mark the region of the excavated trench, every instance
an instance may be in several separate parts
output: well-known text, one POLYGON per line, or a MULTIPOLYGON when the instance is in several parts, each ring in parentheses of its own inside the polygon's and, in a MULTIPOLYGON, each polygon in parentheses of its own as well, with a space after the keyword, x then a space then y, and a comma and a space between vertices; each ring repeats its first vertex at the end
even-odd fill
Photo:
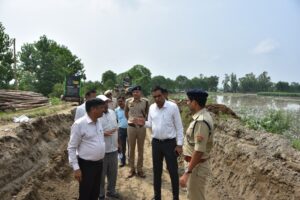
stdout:
MULTIPOLYGON (((209 200, 227 200, 231 199, 258 200, 264 199, 277 200, 300 200, 300 152, 291 148, 288 141, 280 136, 264 132, 259 132, 247 129, 240 123, 239 119, 219 117, 213 113, 215 121, 215 142, 211 157, 212 175, 209 182, 207 196, 209 200)), ((37 200, 42 199, 61 200, 76 199, 78 186, 72 175, 72 170, 68 165, 66 148, 69 137, 70 126, 73 122, 73 116, 69 114, 59 114, 36 119, 30 123, 22 124, 15 129, 13 134, 0 137, 0 200, 37 200)), ((134 179, 129 181, 125 179, 125 169, 120 169, 117 188, 124 199, 132 200, 152 199, 152 182, 150 141, 148 137, 145 146, 145 169, 147 176, 146 180, 134 179)), ((164 171, 163 180, 163 198, 167 200, 171 198, 169 175, 164 171)), ((214 113, 226 112, 227 108, 223 106, 212 106, 210 110, 214 113)), ((181 199, 186 199, 182 190, 181 199)))

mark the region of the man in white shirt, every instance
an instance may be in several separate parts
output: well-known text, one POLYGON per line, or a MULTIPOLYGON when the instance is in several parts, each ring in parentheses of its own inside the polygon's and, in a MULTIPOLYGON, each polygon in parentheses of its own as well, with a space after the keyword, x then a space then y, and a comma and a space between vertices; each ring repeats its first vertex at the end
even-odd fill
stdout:
POLYGON ((145 127, 152 128, 152 149, 154 188, 154 200, 161 200, 161 178, 162 174, 163 158, 165 157, 167 166, 170 176, 172 185, 173 199, 178 200, 179 198, 179 185, 178 166, 177 159, 178 155, 182 153, 183 138, 183 128, 179 110, 177 105, 175 103, 165 100, 163 93, 164 89, 158 86, 156 86, 152 91, 152 95, 155 103, 150 106, 149 111, 148 117, 148 121, 144 122, 145 121, 139 119, 135 119, 135 123, 141 124, 145 123, 145 127))
POLYGON ((79 182, 79 200, 97 200, 99 196, 100 190, 100 183, 102 171, 103 160, 105 153, 105 148, 104 135, 103 131, 102 126, 98 118, 101 117, 104 111, 105 102, 99 99, 91 99, 86 102, 86 108, 87 114, 75 121, 73 125, 72 124, 70 139, 68 145, 69 164, 73 167, 75 179, 79 182))
POLYGON ((106 102, 105 103, 105 108, 103 116, 99 119, 102 125, 104 132, 104 138, 106 147, 105 150, 105 157, 103 161, 103 168, 100 187, 100 193, 99 198, 100 200, 105 199, 105 196, 110 197, 117 199, 119 198, 119 194, 117 193, 115 188, 116 186, 118 167, 118 125, 115 112, 108 108, 108 104, 109 100, 105 95, 98 95, 97 97, 106 102), (105 179, 107 176, 107 191, 105 195, 105 179))
MULTIPOLYGON (((84 103, 79 106, 77 106, 75 114, 74 122, 75 121, 80 118, 84 116, 86 113, 85 103, 84 103)), ((95 90, 91 90, 87 92, 86 91, 85 98, 86 101, 92 99, 96 98, 96 92, 95 90)))

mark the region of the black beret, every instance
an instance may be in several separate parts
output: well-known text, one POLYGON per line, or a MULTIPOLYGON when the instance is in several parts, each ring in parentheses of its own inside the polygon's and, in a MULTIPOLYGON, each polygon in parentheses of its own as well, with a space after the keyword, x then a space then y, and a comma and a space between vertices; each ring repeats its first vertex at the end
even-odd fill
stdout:
POLYGON ((133 92, 135 90, 141 90, 141 86, 137 85, 138 86, 134 86, 131 88, 131 92, 133 92))
POLYGON ((208 93, 205 91, 201 89, 192 89, 187 91, 187 95, 188 97, 197 98, 206 98, 208 97, 208 93))

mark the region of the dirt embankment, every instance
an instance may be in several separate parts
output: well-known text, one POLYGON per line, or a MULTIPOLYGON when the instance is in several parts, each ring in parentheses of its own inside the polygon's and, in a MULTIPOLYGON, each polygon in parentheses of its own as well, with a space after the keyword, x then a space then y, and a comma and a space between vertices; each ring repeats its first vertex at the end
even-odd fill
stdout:
MULTIPOLYGON (((263 199, 290 200, 300 199, 300 153, 291 148, 289 142, 277 135, 249 130, 242 126, 238 119, 214 116, 216 129, 214 148, 211 155, 212 173, 208 188, 207 200, 259 200, 263 199)), ((0 199, 8 200, 12 199, 19 200, 71 200, 77 198, 78 186, 72 175, 72 170, 68 165, 66 148, 69 137, 69 133, 73 118, 71 114, 61 114, 37 119, 29 124, 23 124, 15 129, 15 134, 11 134, 0 137, 0 199)), ((145 158, 144 165, 147 178, 143 179, 138 178, 126 179, 129 167, 119 169, 117 189, 124 200, 147 200, 153 198, 152 179, 152 166, 150 137, 147 137, 145 144, 145 158)), ((171 188, 168 173, 164 170, 163 176, 162 195, 165 200, 171 199, 171 188)), ((187 199, 182 189, 180 199, 187 199)), ((215 106, 212 112, 219 113, 219 109, 215 106)), ((230 113, 230 109, 224 113, 230 113)))
POLYGON ((296 200, 300 199, 300 152, 293 149, 287 140, 280 136, 264 132, 260 132, 247 129, 241 125, 240 120, 229 118, 231 119, 219 119, 215 121, 216 125, 214 149, 213 149, 211 162, 212 164, 212 188, 217 191, 221 199, 225 200, 230 199, 259 200, 263 199, 274 200, 296 200))
MULTIPOLYGON (((45 183, 53 179, 65 181, 66 175, 69 175, 71 169, 66 165, 67 161, 66 146, 69 136, 69 129, 73 121, 71 114, 60 114, 47 117, 39 118, 31 123, 26 124, 22 124, 14 130, 16 134, 12 135, 0 137, 0 145, 1 149, 0 154, 0 199, 48 199, 43 197, 45 192, 39 193, 41 187, 49 187, 42 191, 50 192, 54 188, 49 184, 45 183)), ((56 198, 47 198, 50 199, 58 199, 56 198)))

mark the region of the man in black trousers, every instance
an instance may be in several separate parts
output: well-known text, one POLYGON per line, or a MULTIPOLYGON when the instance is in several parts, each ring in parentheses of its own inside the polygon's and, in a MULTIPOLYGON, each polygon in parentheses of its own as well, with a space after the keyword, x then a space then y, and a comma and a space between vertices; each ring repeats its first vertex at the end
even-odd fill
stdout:
POLYGON ((79 182, 79 200, 97 200, 99 196, 100 190, 100 185, 103 162, 103 160, 105 153, 105 148, 104 135, 102 127, 100 121, 97 119, 102 116, 105 106, 105 102, 100 99, 95 98, 87 101, 85 105, 87 114, 80 118, 76 120, 72 126, 71 130, 71 134, 68 146, 69 161, 71 166, 73 167, 75 179, 79 182), (75 154, 77 150, 78 155, 75 154))
POLYGON ((144 123, 147 128, 152 128, 152 155, 153 163, 154 185, 154 200, 161 200, 161 179, 162 173, 163 159, 165 156, 168 171, 171 179, 173 196, 173 200, 179 200, 179 187, 178 166, 177 159, 178 155, 182 153, 183 135, 183 128, 179 110, 177 105, 174 103, 166 100, 163 94, 164 89, 158 86, 152 90, 152 95, 155 103, 151 105, 149 109, 148 119, 145 123, 142 119, 135 119, 136 123, 143 125, 144 123))

